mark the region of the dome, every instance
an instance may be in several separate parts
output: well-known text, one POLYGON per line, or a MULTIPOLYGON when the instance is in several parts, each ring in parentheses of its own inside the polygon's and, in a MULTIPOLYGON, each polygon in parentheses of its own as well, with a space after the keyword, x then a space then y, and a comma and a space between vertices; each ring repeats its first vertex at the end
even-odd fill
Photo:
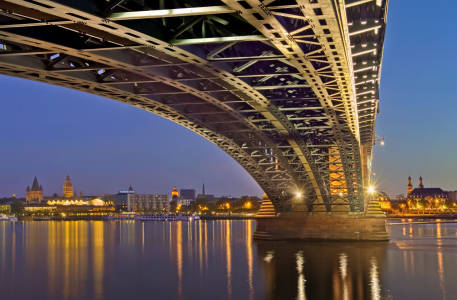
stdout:
POLYGON ((129 191, 133 191, 133 189, 131 185, 130 186, 128 190, 129 191))
POLYGON ((171 196, 179 196, 179 191, 178 193, 177 189, 175 185, 174 187, 171 194, 173 195, 171 196))

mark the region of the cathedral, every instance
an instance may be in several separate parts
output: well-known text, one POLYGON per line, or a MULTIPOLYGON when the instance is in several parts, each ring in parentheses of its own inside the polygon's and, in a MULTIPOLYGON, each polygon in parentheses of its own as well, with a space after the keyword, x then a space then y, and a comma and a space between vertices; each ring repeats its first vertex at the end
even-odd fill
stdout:
POLYGON ((28 202, 32 200, 36 200, 40 201, 43 200, 43 190, 42 186, 38 184, 37 178, 35 175, 31 190, 29 186, 27 186, 26 193, 26 202, 28 202))
POLYGON ((81 191, 78 198, 77 192, 73 192, 73 187, 68 173, 63 186, 63 192, 62 196, 55 194, 52 196, 43 196, 43 189, 41 185, 39 185, 36 175, 31 188, 27 185, 26 194, 26 202, 35 201, 41 202, 43 200, 56 199, 61 197, 65 199, 68 200, 82 200, 82 193, 81 191))
POLYGON ((417 201, 423 199, 429 201, 437 201, 440 203, 444 203, 449 197, 449 192, 444 191, 440 188, 425 188, 422 181, 422 177, 419 177, 419 183, 418 188, 413 189, 413 185, 411 183, 411 177, 408 177, 408 186, 407 184, 408 191, 407 198, 409 201, 413 200, 417 201))

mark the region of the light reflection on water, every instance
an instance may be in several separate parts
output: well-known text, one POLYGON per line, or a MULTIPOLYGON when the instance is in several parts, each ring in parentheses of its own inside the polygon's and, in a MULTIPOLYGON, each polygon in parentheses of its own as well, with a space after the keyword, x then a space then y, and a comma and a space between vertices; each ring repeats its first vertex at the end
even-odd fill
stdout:
POLYGON ((457 299, 457 286, 452 282, 457 273, 457 224, 446 223, 434 224, 414 224, 387 226, 392 241, 385 243, 259 242, 251 240, 255 228, 255 221, 223 221, 163 222, 103 222, 99 221, 49 222, 0 222, 0 299, 111 299, 232 299, 295 299, 299 300, 322 299, 344 300, 419 299, 457 299))

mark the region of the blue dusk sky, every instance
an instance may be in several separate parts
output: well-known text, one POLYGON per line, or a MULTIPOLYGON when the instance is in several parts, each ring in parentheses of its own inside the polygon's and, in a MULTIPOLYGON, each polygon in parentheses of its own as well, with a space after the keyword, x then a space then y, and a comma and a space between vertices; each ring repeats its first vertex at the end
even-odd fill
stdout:
MULTIPOLYGON (((31 186, 35 173, 46 195, 61 194, 64 181, 68 172, 76 192, 82 191, 84 195, 112 194, 132 186, 138 193, 167 193, 176 185, 178 189, 194 187, 200 194, 203 180, 207 193, 236 196, 249 195, 261 196, 263 192, 247 172, 222 150, 198 135, 172 122, 137 108, 108 99, 56 86, 0 75, 0 197, 15 195, 24 198, 27 185, 31 186)), ((456 132, 457 98, 454 89, 457 63, 455 56, 457 29, 455 22, 456 1, 427 1, 390 1, 382 69, 380 97, 380 113, 377 117, 376 134, 385 138, 385 146, 374 146, 373 170, 377 188, 386 192, 392 197, 406 192, 407 176, 412 175, 414 187, 418 185, 418 177, 422 175, 425 187, 440 187, 446 190, 457 190, 455 150, 457 146, 456 132)))

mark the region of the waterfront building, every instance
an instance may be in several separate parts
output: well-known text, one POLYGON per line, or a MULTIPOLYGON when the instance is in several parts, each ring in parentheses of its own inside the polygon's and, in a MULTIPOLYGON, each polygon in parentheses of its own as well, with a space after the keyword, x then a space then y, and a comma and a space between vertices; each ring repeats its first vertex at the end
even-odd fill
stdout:
POLYGON ((127 191, 119 191, 116 195, 116 207, 120 209, 126 210, 130 212, 137 211, 164 210, 168 210, 168 195, 164 194, 137 194, 131 186, 127 191))
POLYGON ((82 205, 97 206, 104 206, 105 204, 105 202, 101 199, 97 198, 99 199, 88 200, 90 201, 74 200, 49 200, 47 203, 47 205, 55 206, 66 205, 66 206, 71 205, 84 206, 82 205))
POLYGON ((406 199, 404 195, 405 194, 399 194, 401 195, 397 195, 396 198, 397 201, 402 201, 406 199))
POLYGON ((202 194, 198 194, 197 197, 197 199, 206 199, 210 202, 213 202, 215 198, 215 196, 211 194, 206 194, 205 191, 205 187, 203 182, 202 194))
POLYGON ((26 202, 28 202, 34 200, 39 201, 43 200, 43 190, 42 186, 38 184, 37 178, 35 174, 35 176, 31 190, 29 186, 27 186, 26 193, 26 202))
POLYGON ((457 201, 457 191, 448 191, 448 195, 451 200, 455 202, 457 201))
POLYGON ((192 201, 196 200, 196 190, 194 189, 180 189, 180 193, 182 198, 188 200, 192 201))
POLYGON ((391 203, 390 198, 385 192, 379 191, 377 193, 377 199, 380 205, 381 209, 386 210, 390 210, 391 208, 391 203))
POLYGON ((11 211, 11 205, 7 204, 9 205, 2 205, 4 204, 0 205, 0 213, 7 214, 9 214, 11 211))
MULTIPOLYGON (((448 192, 444 191, 440 188, 424 188, 422 181, 422 177, 419 177, 419 183, 418 188, 413 189, 412 191, 408 193, 408 197, 407 197, 409 208, 413 208, 421 206, 421 202, 426 201, 428 208, 430 208, 433 206, 437 207, 437 206, 445 204, 446 201, 450 199, 448 192)), ((409 183, 408 188, 409 190, 409 183)))

